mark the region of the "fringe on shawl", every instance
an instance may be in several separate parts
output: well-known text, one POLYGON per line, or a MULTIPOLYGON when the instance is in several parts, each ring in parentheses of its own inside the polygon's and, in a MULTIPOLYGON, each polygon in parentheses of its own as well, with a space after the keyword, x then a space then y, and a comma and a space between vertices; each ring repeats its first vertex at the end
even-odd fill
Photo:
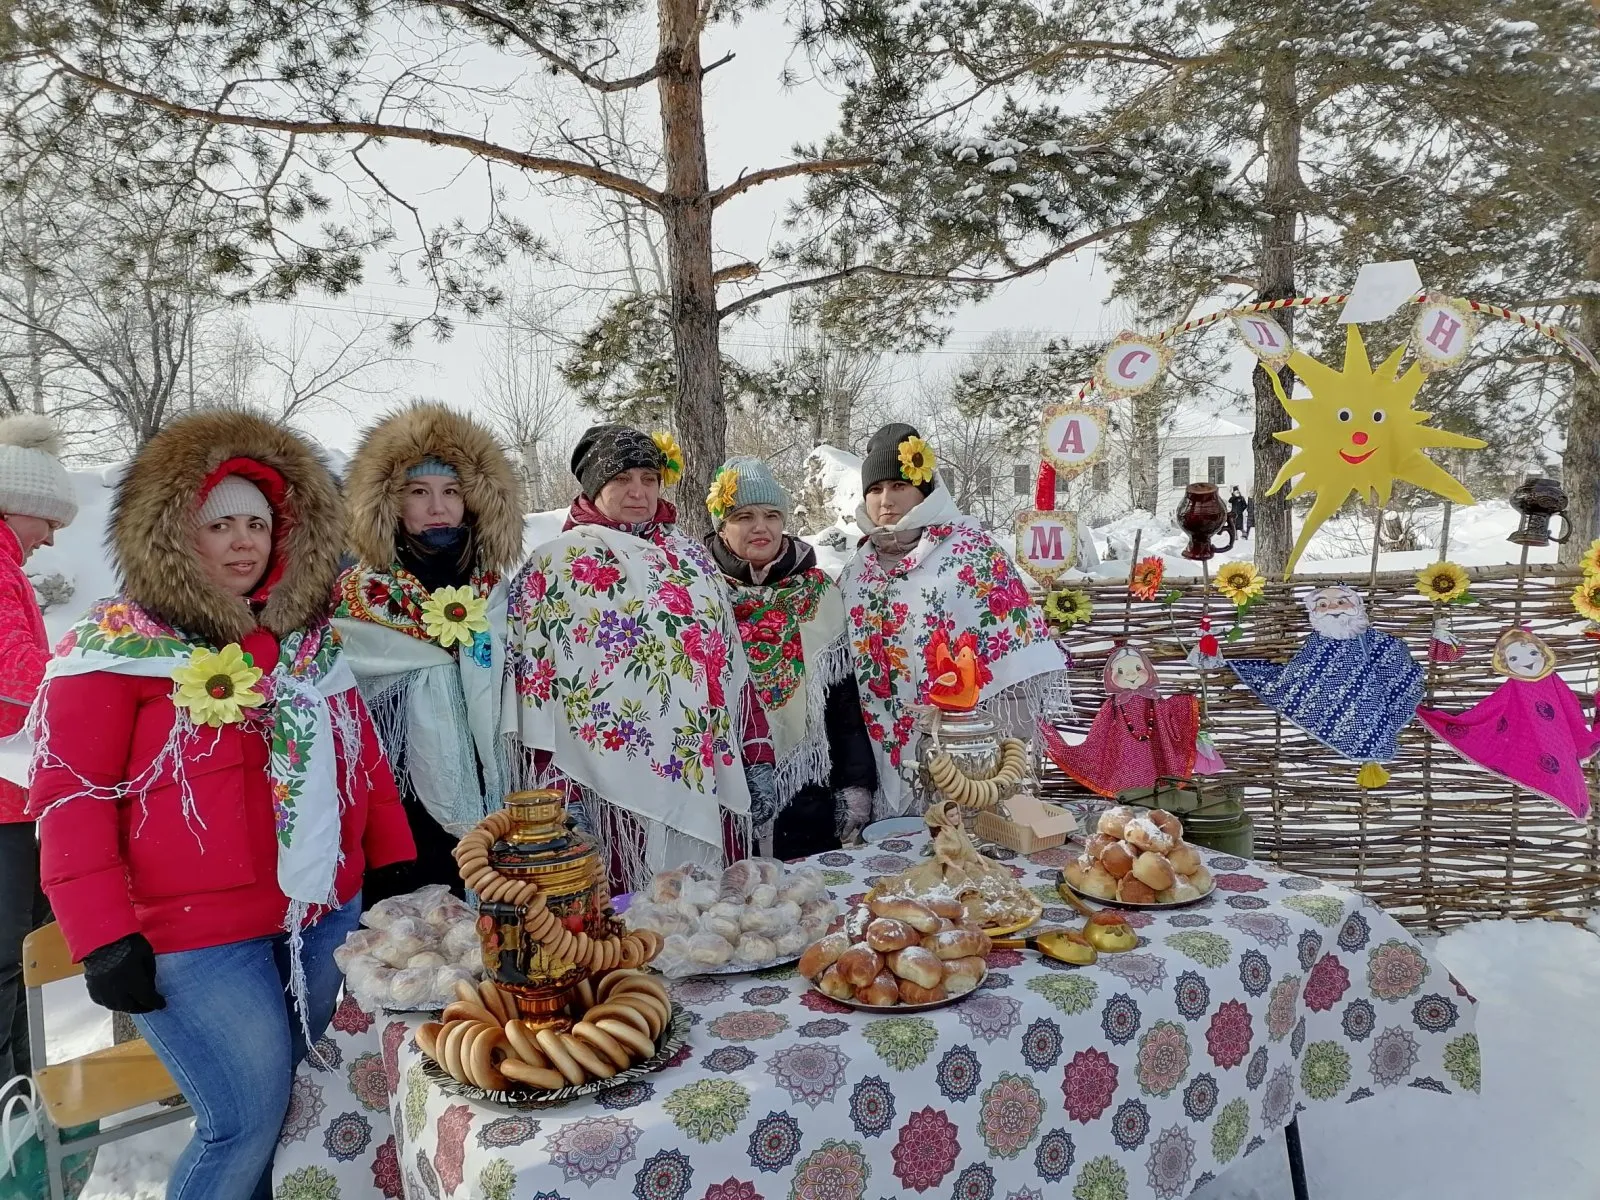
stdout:
POLYGON ((827 785, 831 782, 832 762, 826 726, 826 704, 829 691, 853 670, 847 633, 842 635, 817 655, 815 662, 808 660, 805 664, 806 733, 804 737, 776 766, 777 811, 781 812, 800 790, 811 784, 827 785))

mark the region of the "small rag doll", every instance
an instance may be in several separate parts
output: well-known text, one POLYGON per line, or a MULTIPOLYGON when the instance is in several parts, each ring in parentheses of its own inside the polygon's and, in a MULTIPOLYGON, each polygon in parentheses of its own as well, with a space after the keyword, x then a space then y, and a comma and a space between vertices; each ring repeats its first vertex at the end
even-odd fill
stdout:
POLYGON ((1600 746, 1600 737, 1585 719, 1576 695, 1556 672, 1557 658, 1550 645, 1526 628, 1514 627, 1500 635, 1491 664, 1506 680, 1490 695, 1463 713, 1453 714, 1434 708, 1418 708, 1418 717, 1425 727, 1455 753, 1508 781, 1555 802, 1580 820, 1587 817, 1591 804, 1583 765, 1600 746))
POLYGON ((1068 776, 1101 796, 1114 797, 1127 790, 1153 788, 1161 778, 1189 778, 1195 770, 1196 740, 1199 729, 1199 702, 1196 696, 1186 693, 1160 698, 1156 669, 1144 651, 1126 643, 1112 651, 1104 668, 1103 681, 1108 697, 1094 719, 1084 742, 1070 747, 1055 731, 1041 728, 1047 753, 1068 776))

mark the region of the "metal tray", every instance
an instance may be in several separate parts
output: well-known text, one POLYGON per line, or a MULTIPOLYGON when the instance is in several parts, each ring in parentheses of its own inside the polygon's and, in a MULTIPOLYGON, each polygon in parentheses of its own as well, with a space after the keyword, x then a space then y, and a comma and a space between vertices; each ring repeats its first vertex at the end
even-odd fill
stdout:
POLYGON ((1114 908, 1139 911, 1180 909, 1200 903, 1212 895, 1216 887, 1214 879, 1211 887, 1207 891, 1192 899, 1180 901, 1142 903, 1100 898, 1076 888, 1062 877, 1058 879, 1057 889, 1066 888, 1074 895, 1087 902, 1114 908))
POLYGON ((919 1004, 908 1004, 902 1003, 890 1006, 871 1005, 851 1000, 841 1000, 826 994, 813 984, 809 988, 830 1000, 858 1011, 890 1015, 923 1012, 948 1006, 960 1002, 980 989, 989 972, 985 967, 985 971, 974 988, 960 995, 942 1000, 919 1004))

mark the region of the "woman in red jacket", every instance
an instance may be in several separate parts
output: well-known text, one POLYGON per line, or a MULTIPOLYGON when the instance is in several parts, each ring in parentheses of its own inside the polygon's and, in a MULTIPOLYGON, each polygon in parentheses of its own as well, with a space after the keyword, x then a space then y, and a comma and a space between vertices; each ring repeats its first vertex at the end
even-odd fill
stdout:
POLYGON ((39 816, 43 885, 95 1002, 131 1014, 197 1112, 196 1134, 173 1169, 168 1200, 243 1200, 270 1195, 271 1161, 297 1063, 330 1020, 341 980, 331 954, 358 921, 362 870, 410 858, 415 852, 393 780, 326 616, 343 536, 341 504, 330 473, 297 435, 250 413, 205 413, 180 419, 148 442, 119 487, 110 535, 125 585, 65 637, 47 671, 38 720, 30 810, 39 816))

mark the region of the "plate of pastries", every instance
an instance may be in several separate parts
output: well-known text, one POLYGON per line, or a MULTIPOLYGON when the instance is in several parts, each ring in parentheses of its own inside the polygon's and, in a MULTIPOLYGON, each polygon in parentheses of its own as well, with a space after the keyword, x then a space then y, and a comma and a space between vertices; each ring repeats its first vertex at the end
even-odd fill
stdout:
POLYGON ((1201 901, 1214 890, 1214 882, 1198 848, 1183 840, 1181 821, 1170 812, 1117 806, 1100 813, 1095 833, 1086 840, 1083 853, 1063 870, 1063 882, 1079 896, 1129 908, 1152 909, 1179 907, 1201 901))
POLYGON ((968 917, 961 903, 944 898, 924 902, 896 897, 873 897, 849 912, 841 925, 805 950, 797 968, 820 993, 858 1010, 914 1012, 950 1004, 981 986, 992 941, 979 924, 968 917))

